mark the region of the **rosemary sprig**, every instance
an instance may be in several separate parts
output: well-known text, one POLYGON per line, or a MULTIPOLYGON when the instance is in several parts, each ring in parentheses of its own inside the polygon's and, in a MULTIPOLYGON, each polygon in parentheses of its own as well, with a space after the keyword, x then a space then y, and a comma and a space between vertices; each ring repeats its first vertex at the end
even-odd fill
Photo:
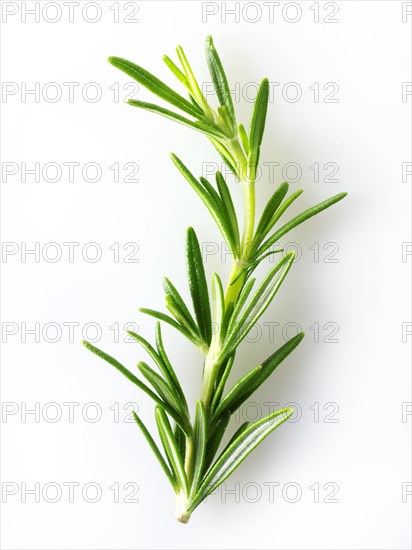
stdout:
POLYGON ((128 332, 151 357, 159 372, 140 360, 137 367, 151 388, 112 357, 87 342, 84 346, 117 369, 156 402, 155 415, 162 452, 136 412, 134 418, 177 495, 176 518, 186 524, 195 508, 227 478, 262 440, 291 416, 294 411, 290 408, 279 410, 253 423, 244 423, 216 459, 220 445, 232 414, 251 396, 303 339, 303 333, 296 335, 243 377, 225 394, 226 382, 233 367, 237 348, 272 302, 293 263, 294 252, 284 255, 269 272, 254 292, 255 280, 250 275, 266 257, 283 250, 270 250, 273 244, 298 225, 344 198, 347 193, 340 193, 306 210, 277 229, 278 221, 303 191, 299 190, 287 197, 289 186, 285 181, 274 191, 259 220, 255 224, 255 183, 268 106, 269 84, 267 79, 262 80, 257 94, 248 133, 242 123, 238 124, 227 78, 211 37, 206 38, 206 59, 220 106, 215 110, 206 101, 183 49, 178 45, 177 54, 180 67, 166 55, 163 60, 188 93, 188 100, 139 65, 118 57, 109 58, 110 63, 130 76, 158 97, 183 113, 139 100, 128 100, 130 105, 156 113, 203 133, 239 180, 244 200, 243 234, 240 234, 238 218, 227 183, 220 172, 216 172, 215 184, 202 177, 196 178, 176 155, 172 155, 172 161, 208 209, 233 255, 233 266, 225 291, 218 273, 212 274, 210 294, 199 242, 194 229, 189 227, 186 237, 186 256, 188 284, 192 301, 193 313, 170 280, 164 279, 165 304, 170 315, 146 308, 140 310, 156 319, 156 349, 140 335, 128 332), (181 333, 198 348, 204 357, 202 385, 193 423, 184 393, 163 345, 161 330, 162 321, 181 333))

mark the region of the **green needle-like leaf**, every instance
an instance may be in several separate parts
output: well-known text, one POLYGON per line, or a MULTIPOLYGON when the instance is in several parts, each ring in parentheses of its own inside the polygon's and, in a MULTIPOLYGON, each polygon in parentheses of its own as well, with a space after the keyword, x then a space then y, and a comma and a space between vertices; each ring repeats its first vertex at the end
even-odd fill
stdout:
POLYGON ((136 100, 131 99, 127 101, 129 105, 162 115, 167 118, 205 134, 209 136, 220 138, 224 138, 226 136, 216 127, 202 122, 192 121, 178 114, 157 105, 136 100))
POLYGON ((224 107, 218 106, 218 125, 223 128, 225 128, 225 133, 235 139, 236 128, 233 124, 233 122, 227 109, 224 105, 224 107))
POLYGON ((178 79, 183 85, 187 87, 189 86, 188 81, 186 77, 173 61, 166 55, 163 55, 163 60, 168 67, 171 71, 178 79))
POLYGON ((168 372, 168 376, 164 376, 169 380, 171 386, 173 386, 180 397, 184 405, 186 410, 188 409, 186 399, 183 391, 176 374, 171 364, 164 348, 160 321, 156 325, 156 345, 158 353, 162 360, 164 365, 168 372))
POLYGON ((198 400, 196 404, 196 413, 194 429, 194 442, 193 461, 194 467, 193 472, 193 476, 191 484, 191 496, 195 495, 201 482, 206 451, 207 437, 207 420, 205 407, 202 401, 198 400))
POLYGON ((217 139, 211 137, 207 137, 216 149, 221 157, 233 174, 237 177, 239 177, 239 173, 236 169, 237 163, 236 161, 226 147, 217 139))
POLYGON ((201 116, 201 112, 197 109, 188 101, 156 77, 146 70, 139 66, 125 59, 117 57, 109 57, 108 61, 114 66, 127 74, 157 96, 161 98, 190 115, 196 117, 201 116))
POLYGON ((144 424, 135 411, 133 411, 133 417, 144 436, 166 475, 174 490, 176 492, 178 491, 178 487, 174 476, 169 468, 160 451, 154 440, 144 424))
POLYGON ((212 37, 208 36, 206 39, 206 56, 208 67, 221 106, 226 108, 231 118, 232 124, 236 128, 236 118, 233 103, 227 78, 222 65, 221 61, 213 43, 212 37))
POLYGON ((262 365, 258 365, 258 366, 248 373, 237 382, 221 402, 217 408, 214 414, 215 417, 219 417, 222 413, 224 411, 228 410, 231 414, 235 410, 235 404, 238 400, 240 395, 241 395, 247 391, 247 385, 253 384, 254 380, 258 377, 262 369, 262 365))
POLYGON ((220 206, 216 204, 214 199, 197 180, 176 155, 172 154, 171 157, 174 163, 184 177, 199 196, 210 212, 229 247, 233 251, 235 258, 236 244, 234 241, 227 221, 224 217, 220 206))
POLYGON ((223 451, 224 453, 228 447, 245 431, 250 424, 250 422, 249 421, 245 421, 238 429, 234 434, 223 451))
POLYGON ((230 420, 230 412, 225 414, 221 415, 210 434, 208 434, 208 438, 205 461, 204 462, 204 473, 206 473, 211 465, 218 450, 223 437, 230 420))
POLYGON ((229 221, 233 237, 233 239, 236 243, 238 250, 240 246, 240 239, 238 223, 236 213, 232 199, 230 191, 224 178, 220 172, 216 172, 216 182, 225 214, 226 217, 229 221))
POLYGON ((261 243, 264 238, 270 231, 281 217, 284 213, 303 192, 303 190, 301 189, 295 192, 282 203, 277 209, 270 220, 266 225, 265 230, 259 233, 257 231, 253 242, 253 249, 254 251, 258 249, 261 243))
POLYGON ((204 111, 210 116, 212 112, 204 97, 199 85, 194 75, 193 71, 187 58, 182 47, 177 45, 176 51, 186 77, 188 81, 190 91, 194 98, 197 103, 201 108, 204 111))
MULTIPOLYGON (((204 118, 204 112, 198 104, 192 95, 189 92, 189 99, 192 104, 202 113, 202 118, 204 118)), ((209 138, 210 140, 210 137, 209 138)))
POLYGON ((225 387, 226 382, 232 368, 235 358, 235 354, 233 354, 224 362, 221 368, 221 375, 217 377, 217 387, 215 391, 212 403, 211 410, 214 411, 218 406, 225 387))
POLYGON ((187 271, 190 291, 200 333, 207 344, 210 345, 212 334, 212 324, 209 297, 203 261, 199 243, 195 231, 190 226, 187 231, 186 246, 187 271))
POLYGON ((289 188, 289 185, 286 181, 279 186, 273 194, 266 206, 263 212, 257 227, 256 232, 257 237, 258 236, 267 234, 267 229, 276 211, 280 205, 287 193, 289 188))
POLYGON ((256 151, 260 146, 262 141, 266 119, 267 109, 269 97, 269 82, 267 78, 264 78, 261 83, 258 91, 254 106, 251 122, 249 142, 252 151, 256 151))
POLYGON ((238 436, 220 456, 206 477, 196 496, 189 507, 191 513, 204 498, 218 488, 243 461, 267 436, 290 417, 293 413, 293 409, 287 408, 275 412, 258 421, 253 423, 238 436), (273 421, 278 418, 279 420, 273 421))
MULTIPOLYGON (((172 366, 168 360, 163 348, 163 355, 159 354, 151 345, 150 343, 141 336, 132 331, 127 331, 127 333, 137 341, 147 352, 154 361, 172 390, 179 395, 183 407, 187 412, 187 404, 182 390, 172 366), (165 356, 166 362, 164 359, 165 356)), ((156 332, 156 337, 157 343, 161 342, 160 323, 157 323, 156 332)))
POLYGON ((299 333, 283 345, 261 364, 253 369, 240 380, 234 386, 225 397, 215 411, 214 415, 215 419, 228 411, 232 414, 253 394, 293 350, 297 347, 304 337, 304 333, 299 333))
POLYGON ((225 184, 222 184, 222 175, 217 181, 219 193, 218 193, 206 178, 200 177, 199 180, 213 201, 221 219, 224 220, 225 226, 230 235, 230 241, 236 244, 236 250, 239 254, 240 240, 236 216, 234 212, 233 205, 227 185, 224 187, 225 184))
POLYGON ((161 407, 156 406, 156 420, 161 440, 170 463, 177 478, 180 486, 184 491, 187 496, 188 493, 188 483, 182 459, 169 422, 165 413, 161 407))
POLYGON ((257 255, 259 255, 263 253, 275 243, 283 236, 291 230, 305 221, 310 218, 340 201, 348 194, 346 193, 340 193, 306 210, 291 220, 275 232, 259 249, 257 255))
POLYGON ((246 155, 248 155, 250 151, 249 139, 247 133, 243 124, 239 124, 238 127, 239 136, 246 155))
POLYGON ((179 306, 173 299, 170 295, 166 295, 165 300, 166 307, 170 313, 174 316, 178 323, 186 329, 190 333, 192 341, 198 342, 198 346, 202 349, 207 345, 204 341, 200 333, 198 328, 193 328, 188 324, 187 320, 179 306))
POLYGON ((250 330, 267 308, 273 299, 291 266, 295 256, 294 252, 290 252, 278 262, 266 277, 261 285, 245 309, 237 315, 233 314, 231 320, 227 333, 226 340, 221 353, 221 358, 232 352, 246 336, 250 330))
POLYGON ((212 278, 212 292, 213 314, 214 332, 212 341, 214 345, 218 346, 221 338, 225 312, 224 296, 224 292, 222 283, 219 276, 215 273, 213 273, 212 278))
POLYGON ((186 326, 191 329, 192 332, 200 334, 197 326, 189 310, 181 296, 169 279, 165 277, 163 280, 163 287, 166 294, 170 299, 173 303, 174 309, 177 309, 180 313, 180 317, 184 319, 186 326))
POLYGON ((217 206, 222 214, 224 209, 223 207, 221 198, 219 194, 214 188, 212 184, 205 178, 201 176, 199 178, 200 183, 202 184, 206 191, 210 196, 217 206))
POLYGON ((159 311, 148 308, 139 308, 139 311, 157 319, 165 322, 180 332, 196 346, 202 346, 202 342, 197 339, 194 335, 183 326, 177 322, 171 317, 159 311))
POLYGON ((83 345, 90 351, 98 356, 113 366, 127 378, 142 390, 159 405, 164 408, 171 417, 180 425, 187 435, 191 435, 192 429, 190 423, 184 421, 169 404, 165 402, 132 373, 119 362, 111 356, 86 341, 83 341, 83 345))
POLYGON ((269 80, 266 78, 261 82, 255 102, 251 121, 249 141, 249 145, 250 149, 248 162, 249 166, 249 176, 252 181, 255 181, 260 152, 260 148, 264 131, 268 104, 269 96, 269 80))
POLYGON ((163 402, 167 403, 175 412, 177 416, 182 419, 180 424, 189 423, 184 405, 180 401, 178 397, 173 390, 161 376, 159 375, 144 362, 140 360, 137 365, 139 370, 161 398, 163 402))
POLYGON ((185 434, 178 424, 175 424, 174 431, 174 438, 176 442, 176 444, 179 450, 180 455, 183 461, 185 456, 186 450, 186 436, 185 434))

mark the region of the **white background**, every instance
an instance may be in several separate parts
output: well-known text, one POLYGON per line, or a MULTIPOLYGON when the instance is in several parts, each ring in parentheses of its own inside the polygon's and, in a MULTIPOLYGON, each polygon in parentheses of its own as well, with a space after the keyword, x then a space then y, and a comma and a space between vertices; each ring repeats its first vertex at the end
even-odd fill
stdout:
MULTIPOLYGON (((2 327, 3 333, 2 397, 2 482, 1 545, 7 549, 251 548, 296 549, 410 549, 410 456, 411 403, 408 337, 402 335, 411 320, 408 282, 412 257, 402 257, 402 243, 410 241, 410 176, 402 179, 402 164, 410 162, 410 95, 402 98, 402 82, 410 82, 411 17, 402 22, 404 3, 379 1, 319 3, 319 23, 314 22, 315 2, 296 3, 301 15, 281 2, 270 21, 268 3, 239 4, 240 15, 223 17, 224 4, 185 1, 121 3, 100 1, 101 19, 92 24, 96 11, 75 9, 73 23, 63 2, 60 22, 48 22, 56 18, 55 2, 36 19, 22 12, 34 2, 3 2, 2 45, 2 103, 2 169, 19 171, 2 179, 2 225, 3 255, 2 327), (212 34, 232 84, 237 82, 237 118, 248 123, 255 84, 265 75, 274 83, 262 156, 263 162, 298 163, 303 173, 290 189, 305 188, 291 215, 342 190, 350 193, 344 201, 295 230, 282 243, 294 242, 302 254, 250 343, 243 343, 232 381, 261 361, 283 342, 282 331, 297 323, 307 333, 304 341, 257 394, 234 423, 269 413, 268 403, 295 403, 299 416, 270 436, 207 503, 199 507, 186 527, 173 520, 174 495, 135 425, 124 421, 132 403, 136 403, 144 420, 153 429, 153 405, 117 372, 79 345, 87 322, 102 327, 98 345, 134 370, 137 359, 147 359, 136 344, 123 343, 122 327, 129 322, 152 342, 154 322, 136 311, 139 306, 163 309, 161 278, 167 274, 187 296, 184 260, 184 231, 192 224, 203 243, 220 243, 220 237, 203 206, 169 161, 171 149, 198 175, 204 162, 220 162, 204 137, 159 117, 123 105, 130 79, 105 62, 109 54, 128 58, 173 83, 160 57, 182 43, 201 81, 209 82, 203 51, 204 36, 212 34), (37 182, 32 174, 23 183, 22 172, 36 163, 61 165, 62 177, 53 184, 53 168, 37 182), (119 162, 121 181, 127 173, 122 167, 128 162, 138 164, 137 182, 114 182, 111 166, 119 162), (102 174, 99 182, 86 181, 80 169, 87 163, 99 163, 102 174), (101 246, 102 260, 92 263, 81 254, 92 241, 101 246), (136 243, 138 263, 125 263, 125 243, 136 243), (338 164, 337 182, 323 181, 327 162, 338 164), (93 490, 81 496, 87 482, 101 488, 101 500, 92 504, 93 490), (330 82, 338 84, 337 102, 324 102, 330 82), (325 262, 328 243, 337 243, 336 263, 325 262), (336 343, 324 342, 330 330, 325 323, 337 324, 336 343), (81 163, 70 183, 67 162, 81 163), (39 483, 39 501, 24 492, 39 483), (63 252, 60 260, 52 263, 53 243, 63 252), (69 262, 67 242, 80 243, 69 262), (38 243, 40 256, 21 254, 38 243), (93 100, 93 81, 101 89, 101 100, 93 100), (320 181, 315 183, 312 165, 320 163, 320 181), (102 419, 91 423, 95 411, 92 401, 99 407, 102 419), (78 483, 71 503, 67 482, 78 483), (338 7, 334 24, 322 21, 338 7), (320 243, 320 261, 314 261, 314 243, 320 243), (123 21, 138 6, 135 23, 123 21), (276 323, 273 342, 265 323, 276 323), (319 342, 314 341, 314 323, 320 324, 319 342), (62 492, 59 502, 51 503, 57 486, 62 492), (119 243, 120 259, 114 262, 114 243, 119 243), (323 502, 336 486, 335 502, 323 502), (312 88, 317 81, 321 93, 317 102, 312 88), (67 403, 76 403, 72 423, 67 403), (24 94, 38 84, 39 96, 24 94), (71 102, 68 82, 77 83, 71 102), (295 89, 301 89, 301 100, 293 102, 295 89), (123 502, 135 488, 134 502, 123 502), (121 340, 116 342, 115 327, 120 326, 121 340), (115 484, 120 488, 119 502, 115 502, 115 484), (76 323, 71 339, 67 323, 76 323), (24 410, 37 408, 38 414, 26 415, 24 410), (275 484, 273 500, 267 484, 275 484), (55 90, 63 95, 53 103, 55 90), (38 336, 25 332, 37 327, 38 336), (313 501, 318 486, 320 502, 313 501), (61 419, 51 421, 60 409, 61 419)), ((184 339, 165 328, 166 345, 192 402, 196 399, 201 375, 201 357, 184 339)), ((258 211, 284 177, 278 167, 272 178, 267 170, 258 185, 258 211)), ((226 278, 230 265, 216 253, 207 257, 207 273, 217 270, 226 278)), ((134 96, 151 101, 150 93, 140 89, 134 96)), ((241 205, 239 189, 232 183, 237 205, 241 205)))

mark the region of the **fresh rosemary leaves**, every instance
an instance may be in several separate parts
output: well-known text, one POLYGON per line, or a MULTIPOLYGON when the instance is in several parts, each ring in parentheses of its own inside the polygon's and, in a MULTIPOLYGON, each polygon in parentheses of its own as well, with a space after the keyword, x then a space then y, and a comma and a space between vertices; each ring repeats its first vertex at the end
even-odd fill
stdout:
POLYGON ((176 155, 171 155, 174 164, 206 206, 218 227, 233 257, 233 267, 225 290, 218 273, 212 275, 210 293, 198 239, 193 228, 188 229, 186 237, 187 278, 193 307, 188 307, 171 280, 164 278, 165 303, 169 314, 146 308, 139 310, 157 319, 154 347, 139 334, 129 333, 151 357, 157 372, 141 360, 137 365, 141 378, 132 373, 116 360, 86 341, 84 346, 117 369, 156 402, 155 413, 160 445, 156 443, 140 418, 134 412, 134 418, 170 482, 177 496, 176 518, 186 524, 195 508, 227 478, 264 438, 290 417, 293 412, 291 408, 279 410, 255 422, 245 422, 219 454, 221 442, 233 414, 271 374, 302 340, 303 332, 291 339, 227 390, 226 383, 234 364, 237 348, 271 303, 293 263, 295 253, 284 254, 256 289, 253 271, 266 258, 283 250, 273 250, 273 245, 292 229, 345 197, 346 193, 340 193, 305 211, 282 225, 278 224, 287 209, 303 191, 299 190, 287 197, 289 185, 283 182, 274 192, 257 223, 255 219, 255 185, 269 97, 269 82, 265 78, 261 82, 253 109, 249 132, 237 121, 228 82, 212 38, 206 39, 206 59, 220 106, 214 111, 205 98, 182 48, 177 48, 179 67, 168 57, 163 56, 167 66, 188 92, 188 100, 141 67, 118 57, 109 58, 109 62, 172 106, 173 110, 138 100, 128 100, 129 105, 157 113, 205 134, 241 185, 244 202, 243 231, 241 235, 230 190, 222 174, 217 171, 214 184, 203 177, 196 178, 176 155), (192 422, 184 393, 163 345, 161 322, 180 332, 197 347, 204 357, 202 386, 192 422))

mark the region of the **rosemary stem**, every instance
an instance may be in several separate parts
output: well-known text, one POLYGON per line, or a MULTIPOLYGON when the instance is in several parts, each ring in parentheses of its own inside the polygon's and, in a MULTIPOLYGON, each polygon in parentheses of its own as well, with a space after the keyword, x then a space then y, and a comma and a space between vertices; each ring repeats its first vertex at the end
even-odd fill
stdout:
POLYGON ((242 181, 242 187, 245 213, 243 234, 241 246, 241 258, 244 262, 248 260, 250 256, 253 241, 253 237, 255 220, 255 181, 242 181))
MULTIPOLYGON (((246 274, 240 275, 244 268, 247 264, 252 250, 255 219, 255 180, 248 178, 248 161, 237 138, 233 138, 227 145, 236 160, 237 168, 240 178, 242 187, 244 207, 244 221, 243 234, 240 251, 240 258, 235 258, 232 268, 225 294, 225 308, 231 302, 235 305, 243 285, 246 274)), ((215 360, 219 355, 219 349, 210 349, 205 358, 202 389, 200 398, 205 404, 208 409, 213 393, 215 380, 221 364, 215 360)))
POLYGON ((213 392, 216 375, 219 368, 220 364, 216 362, 214 355, 209 352, 205 359, 204 368, 203 380, 201 393, 200 398, 205 405, 206 409, 209 407, 213 392))
POLYGON ((187 524, 189 521, 191 514, 187 511, 188 503, 187 496, 182 489, 177 495, 176 499, 176 503, 175 516, 178 521, 182 523, 187 524))
POLYGON ((184 464, 186 474, 189 482, 190 483, 192 477, 193 465, 193 438, 187 435, 186 440, 186 441, 185 464, 185 466, 184 464))
POLYGON ((244 208, 244 219, 243 234, 239 253, 240 259, 236 259, 232 267, 226 292, 225 301, 225 307, 227 307, 231 301, 235 304, 244 283, 245 275, 239 277, 240 272, 247 266, 250 257, 252 253, 255 219, 255 210, 256 206, 255 199, 255 176, 249 168, 249 164, 238 139, 231 140, 230 149, 236 160, 237 168, 242 188, 244 208))
POLYGON ((245 217, 243 234, 240 255, 240 260, 235 261, 232 266, 225 297, 225 307, 228 308, 230 301, 235 305, 241 290, 243 286, 246 274, 244 270, 247 265, 252 252, 255 215, 255 186, 254 182, 248 182, 244 181, 242 184, 244 203, 245 217), (239 274, 244 271, 243 275, 239 274))

